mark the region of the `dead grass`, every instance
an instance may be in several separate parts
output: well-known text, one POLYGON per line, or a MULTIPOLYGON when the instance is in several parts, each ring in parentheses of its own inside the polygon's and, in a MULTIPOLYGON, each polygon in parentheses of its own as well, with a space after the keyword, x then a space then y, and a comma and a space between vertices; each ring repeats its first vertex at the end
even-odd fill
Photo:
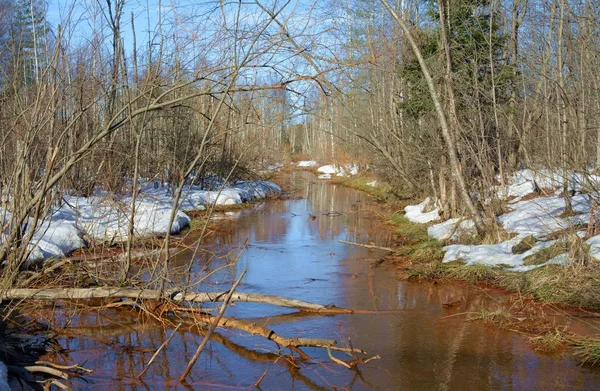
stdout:
POLYGON ((362 176, 353 176, 351 177, 336 177, 334 181, 348 187, 359 190, 363 191, 375 197, 378 201, 385 202, 391 201, 397 196, 392 193, 393 188, 389 185, 378 186, 374 187, 367 184, 373 181, 373 178, 366 177, 362 176))
POLYGON ((490 309, 482 308, 478 313, 470 315, 470 320, 481 321, 484 323, 494 325, 501 328, 507 328, 512 322, 512 316, 509 309, 505 308, 490 309))
POLYGON ((538 241, 533 235, 529 235, 522 240, 516 245, 512 247, 512 252, 515 254, 522 254, 534 247, 535 245, 538 241))
POLYGON ((537 351, 547 353, 551 353, 555 352, 564 346, 566 342, 566 337, 560 330, 555 330, 555 331, 546 333, 541 335, 529 338, 529 342, 532 348, 537 351))
POLYGON ((430 237, 427 233, 427 228, 425 225, 415 224, 411 222, 404 216, 400 214, 394 214, 389 221, 394 227, 401 245, 396 251, 396 255, 403 257, 409 257, 414 264, 425 263, 429 263, 433 261, 441 261, 444 253, 442 249, 442 244, 438 241, 430 237))
POLYGON ((567 266, 551 265, 533 270, 526 274, 529 282, 528 292, 535 299, 551 303, 600 310, 600 267, 596 261, 591 263, 580 265, 575 264, 567 266))
POLYGON ((557 256, 568 252, 568 248, 565 242, 561 243, 556 243, 549 247, 544 248, 534 254, 528 256, 523 259, 523 264, 527 266, 532 265, 540 265, 557 256))
POLYGON ((425 262, 414 264, 406 275, 408 279, 422 279, 435 280, 448 277, 449 275, 449 270, 450 266, 439 261, 435 261, 431 262, 425 262))
POLYGON ((558 240, 566 237, 570 237, 574 235, 577 231, 586 230, 587 228, 587 224, 576 224, 562 230, 555 231, 551 233, 544 236, 544 240, 558 240))
POLYGON ((473 284, 483 283, 490 284, 497 283, 499 278, 499 273, 502 273, 496 268, 492 268, 488 266, 477 264, 473 265, 457 265, 449 269, 449 275, 454 278, 460 280, 473 284))
POLYGON ((582 364, 593 366, 600 366, 600 339, 596 338, 586 338, 572 341, 574 348, 574 355, 580 359, 582 364))

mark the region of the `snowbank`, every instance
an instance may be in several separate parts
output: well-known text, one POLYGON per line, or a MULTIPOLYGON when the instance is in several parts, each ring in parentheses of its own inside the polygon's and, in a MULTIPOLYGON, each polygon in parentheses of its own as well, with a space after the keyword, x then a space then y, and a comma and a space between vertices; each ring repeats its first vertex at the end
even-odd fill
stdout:
MULTIPOLYGON (((73 215, 67 220, 58 219, 57 224, 66 221, 72 221, 75 227, 83 233, 93 239, 110 242, 123 242, 129 237, 129 224, 131 213, 130 205, 131 199, 114 200, 98 197, 65 197, 66 204, 61 208, 62 215, 73 215)), ((135 204, 136 211, 134 219, 134 234, 141 236, 163 234, 167 233, 170 218, 172 211, 171 205, 167 201, 149 199, 141 196, 135 204)), ((177 211, 174 222, 170 230, 172 234, 179 232, 189 224, 190 218, 181 211, 177 211)), ((56 221, 54 215, 52 220, 56 221)))
POLYGON ((562 188, 565 178, 566 179, 569 191, 580 192, 586 189, 597 189, 600 184, 600 176, 594 175, 590 173, 585 173, 569 171, 541 169, 536 171, 529 169, 524 169, 517 172, 510 177, 505 187, 497 186, 493 188, 500 199, 515 197, 521 197, 540 189, 550 190, 558 188, 562 188))
POLYGON ((521 254, 514 254, 511 249, 523 240, 525 236, 519 235, 511 239, 498 244, 488 245, 466 245, 456 244, 443 247, 446 252, 442 262, 463 261, 466 265, 479 264, 484 264, 490 266, 504 266, 508 268, 512 271, 523 271, 543 265, 524 266, 524 261, 528 256, 533 255, 543 249, 552 246, 557 241, 539 241, 530 249, 521 254))
POLYGON ((318 164, 316 161, 312 160, 308 161, 302 161, 298 162, 297 166, 300 167, 313 167, 317 165, 318 164))
MULTIPOLYGON (((539 197, 523 201, 522 197, 540 189, 552 190, 561 187, 566 176, 569 189, 575 192, 583 192, 587 189, 599 188, 600 177, 594 175, 570 172, 542 170, 538 171, 522 170, 512 175, 504 188, 496 186, 490 190, 499 198, 516 198, 507 204, 509 212, 497 217, 497 221, 501 224, 506 232, 516 234, 513 238, 502 243, 491 245, 470 245, 454 244, 444 247, 445 253, 443 261, 448 262, 460 260, 468 264, 483 264, 493 266, 503 265, 513 271, 525 271, 549 264, 568 264, 568 254, 562 254, 541 265, 524 265, 524 259, 543 249, 553 245, 555 241, 547 239, 550 234, 565 230, 575 230, 578 225, 586 225, 589 220, 592 203, 597 201, 589 194, 581 193, 569 198, 575 214, 571 215, 565 214, 565 200, 562 196, 539 197), (514 254, 511 248, 530 235, 538 240, 534 246, 523 254, 514 254)), ((428 227, 428 234, 439 240, 457 240, 459 231, 475 232, 473 220, 455 218, 428 227)), ((418 205, 410 205, 405 208, 406 217, 413 222, 426 223, 439 219, 438 210, 424 212, 432 201, 428 198, 418 205)), ((587 240, 592 258, 600 260, 600 234, 587 240)), ((576 232, 579 236, 584 237, 585 232, 576 232)))
POLYGON ((600 235, 597 235, 590 238, 585 242, 590 246, 589 253, 591 257, 597 260, 600 260, 600 235))
POLYGON ((583 224, 587 223, 591 206, 591 200, 589 196, 585 194, 581 194, 571 198, 571 202, 575 213, 578 213, 574 216, 561 217, 565 210, 565 201, 563 197, 541 197, 525 201, 520 201, 508 205, 512 211, 498 217, 498 220, 507 232, 522 234, 529 234, 533 235, 537 238, 541 238, 551 233, 571 227, 577 224, 583 224))
POLYGON ((419 204, 415 205, 409 205, 405 207, 405 215, 410 221, 418 223, 426 223, 440 219, 438 207, 429 212, 424 212, 431 202, 430 197, 427 197, 424 201, 419 204))
POLYGON ((357 174, 359 170, 358 168, 358 164, 348 164, 344 166, 330 165, 325 165, 318 168, 317 171, 318 172, 325 175, 348 176, 353 176, 357 174))
MULTIPOLYGON (((49 218, 38 227, 30 244, 29 261, 64 256, 73 251, 86 245, 83 237, 110 242, 121 242, 127 240, 129 233, 129 225, 131 214, 131 197, 114 198, 107 195, 96 195, 91 197, 64 196, 63 205, 52 210, 49 218)), ((170 230, 172 234, 178 233, 190 224, 190 218, 184 211, 203 209, 209 204, 222 205, 238 204, 275 195, 281 193, 281 188, 274 183, 266 181, 245 181, 236 183, 231 187, 218 191, 203 190, 198 186, 186 186, 183 190, 180 206, 170 230)), ((172 205, 173 199, 167 187, 154 186, 149 183, 140 193, 135 204, 136 212, 134 218, 134 235, 143 236, 166 234, 169 228, 169 223, 173 210, 172 205)))
POLYGON ((473 220, 469 219, 454 218, 428 227, 428 235, 440 241, 449 240, 456 240, 459 236, 460 233, 464 233, 472 235, 476 233, 473 220))
POLYGON ((339 171, 338 170, 335 166, 336 165, 326 165, 319 167, 317 170, 317 172, 325 174, 335 174, 339 171))

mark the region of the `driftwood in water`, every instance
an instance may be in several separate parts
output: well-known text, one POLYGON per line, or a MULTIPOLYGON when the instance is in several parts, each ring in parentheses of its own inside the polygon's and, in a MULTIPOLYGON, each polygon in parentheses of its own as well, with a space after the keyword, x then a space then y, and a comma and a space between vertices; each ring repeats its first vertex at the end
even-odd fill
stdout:
POLYGON ((376 249, 393 252, 395 250, 391 248, 378 246, 374 245, 370 245, 353 242, 343 240, 339 240, 340 243, 347 244, 370 249, 376 249))
MULTIPOLYGON (((270 329, 252 322, 233 318, 222 317, 218 322, 218 326, 223 327, 229 327, 246 332, 253 335, 257 335, 272 341, 281 346, 290 348, 309 347, 313 347, 322 348, 346 352, 352 352, 366 354, 363 350, 357 349, 337 347, 337 341, 330 339, 306 338, 289 338, 283 337, 270 329)), ((215 321, 216 317, 205 313, 193 313, 195 319, 200 321, 205 324, 210 324, 215 321)), ((294 350, 302 355, 302 351, 294 350)))
MULTIPOLYGON (((169 300, 193 303, 222 302, 230 292, 217 292, 211 293, 207 292, 191 293, 186 294, 176 291, 162 293, 157 290, 146 290, 122 287, 91 287, 89 288, 61 288, 35 289, 17 288, 0 291, 0 300, 69 300, 115 298, 141 299, 148 300, 169 300)), ((324 305, 293 299, 278 296, 252 293, 234 293, 231 298, 231 302, 248 302, 265 304, 327 314, 352 313, 352 310, 336 307, 332 305, 324 305)))

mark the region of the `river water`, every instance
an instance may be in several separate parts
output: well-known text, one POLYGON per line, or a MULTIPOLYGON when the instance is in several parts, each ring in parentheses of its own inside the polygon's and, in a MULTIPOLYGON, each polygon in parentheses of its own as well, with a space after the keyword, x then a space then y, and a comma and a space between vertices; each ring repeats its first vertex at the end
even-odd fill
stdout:
MULTIPOLYGON (((312 361, 293 363, 276 355, 278 347, 271 342, 236 331, 219 330, 203 352, 184 385, 177 380, 203 337, 194 325, 184 324, 141 381, 135 378, 155 351, 174 330, 142 314, 133 319, 129 310, 88 311, 68 319, 70 336, 59 336, 60 349, 48 358, 61 363, 78 363, 96 371, 73 383, 76 389, 137 390, 187 389, 192 390, 254 390, 258 378, 262 390, 567 390, 600 389, 600 371, 582 367, 565 353, 546 355, 531 350, 524 336, 471 321, 460 313, 477 310, 497 300, 500 293, 461 285, 397 281, 392 265, 373 266, 385 253, 339 243, 339 239, 387 246, 393 240, 391 231, 378 218, 379 206, 364 193, 316 179, 311 173, 296 172, 287 179, 298 197, 269 201, 231 216, 224 216, 223 225, 202 242, 201 250, 191 237, 185 240, 193 245, 173 263, 184 265, 194 256, 196 275, 216 271, 197 288, 203 290, 225 290, 244 268, 248 271, 238 291, 273 294, 325 304, 376 312, 329 316, 296 313, 292 310, 257 304, 238 303, 227 310, 226 315, 250 319, 286 337, 332 338, 338 340, 340 346, 352 346, 382 357, 360 366, 360 371, 349 370, 331 361, 323 349, 305 348, 312 361), (217 270, 221 266, 238 257, 236 265, 217 270)), ((334 352, 339 359, 352 360, 341 352, 334 352)))

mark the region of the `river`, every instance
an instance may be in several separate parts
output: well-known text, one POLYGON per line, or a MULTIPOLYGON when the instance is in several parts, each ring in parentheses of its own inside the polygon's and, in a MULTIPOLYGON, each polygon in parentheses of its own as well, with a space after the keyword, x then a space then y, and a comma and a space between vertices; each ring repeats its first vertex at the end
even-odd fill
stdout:
MULTIPOLYGON (((219 330, 203 352, 184 385, 177 380, 203 337, 193 325, 184 325, 158 357, 142 380, 135 379, 155 351, 174 330, 141 313, 135 318, 125 309, 91 310, 68 317, 69 334, 58 337, 59 349, 46 357, 60 363, 77 363, 96 371, 73 383, 76 389, 137 390, 189 389, 198 390, 254 390, 258 378, 262 390, 557 390, 600 389, 600 371, 581 366, 566 353, 540 354, 530 349, 525 336, 468 320, 462 313, 479 309, 498 299, 501 293, 463 285, 398 281, 392 265, 373 266, 385 253, 339 243, 339 239, 385 246, 393 241, 392 232, 378 218, 380 206, 363 193, 325 181, 319 181, 311 174, 297 171, 288 178, 298 197, 267 201, 250 209, 223 216, 223 225, 202 242, 201 249, 191 237, 189 250, 179 255, 173 265, 184 265, 194 256, 196 276, 217 269, 209 280, 199 285, 200 290, 225 290, 244 268, 248 271, 237 291, 273 294, 325 304, 377 312, 329 316, 296 313, 292 310, 257 304, 237 303, 228 309, 226 315, 252 319, 286 337, 336 338, 342 346, 352 346, 382 357, 359 366, 360 371, 351 371, 331 361, 325 349, 305 348, 312 360, 293 364, 275 355, 279 348, 271 342, 235 331, 219 330), (237 265, 219 270, 219 266, 237 258, 237 265)), ((341 359, 352 360, 342 353, 334 352, 341 359)))

